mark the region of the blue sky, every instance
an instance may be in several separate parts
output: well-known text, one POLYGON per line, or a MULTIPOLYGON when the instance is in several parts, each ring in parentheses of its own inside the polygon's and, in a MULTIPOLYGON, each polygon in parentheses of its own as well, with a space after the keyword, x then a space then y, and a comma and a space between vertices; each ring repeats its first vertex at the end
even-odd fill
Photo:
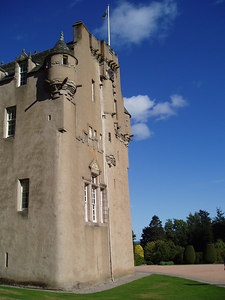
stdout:
POLYGON ((211 217, 215 217, 217 208, 225 209, 225 42, 225 0, 184 0, 128 1, 66 0, 52 0, 31 1, 3 2, 0 9, 1 32, 0 61, 9 62, 19 56, 23 47, 26 52, 42 51, 54 46, 62 29, 66 41, 72 41, 72 25, 77 21, 82 20, 90 31, 100 39, 107 39, 107 28, 102 16, 108 4, 110 4, 111 27, 111 46, 119 56, 121 71, 122 90, 126 106, 132 115, 132 126, 134 138, 129 147, 130 165, 129 174, 132 220, 134 233, 140 238, 142 229, 148 225, 153 215, 157 214, 163 223, 168 219, 176 218, 185 220, 188 214, 202 209, 208 211, 211 217))

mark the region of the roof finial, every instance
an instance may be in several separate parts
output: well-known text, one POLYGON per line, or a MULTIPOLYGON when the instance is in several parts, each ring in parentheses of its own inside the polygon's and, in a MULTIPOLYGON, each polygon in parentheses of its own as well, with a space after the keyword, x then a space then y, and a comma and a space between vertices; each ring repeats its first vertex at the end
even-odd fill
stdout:
POLYGON ((64 41, 64 35, 62 30, 60 33, 60 40, 63 41, 64 41))

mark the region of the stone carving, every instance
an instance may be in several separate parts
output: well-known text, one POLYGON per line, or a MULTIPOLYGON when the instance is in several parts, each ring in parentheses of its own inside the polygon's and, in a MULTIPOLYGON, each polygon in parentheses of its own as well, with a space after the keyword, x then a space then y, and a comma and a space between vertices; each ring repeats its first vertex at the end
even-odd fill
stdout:
POLYGON ((77 88, 74 82, 70 80, 69 81, 67 76, 63 81, 58 80, 54 80, 48 81, 47 82, 49 86, 52 99, 55 99, 60 97, 60 95, 65 95, 68 100, 70 101, 72 100, 74 95, 76 92, 76 88, 77 88))
POLYGON ((115 155, 106 155, 106 160, 109 166, 109 167, 116 166, 116 160, 114 156, 115 155))

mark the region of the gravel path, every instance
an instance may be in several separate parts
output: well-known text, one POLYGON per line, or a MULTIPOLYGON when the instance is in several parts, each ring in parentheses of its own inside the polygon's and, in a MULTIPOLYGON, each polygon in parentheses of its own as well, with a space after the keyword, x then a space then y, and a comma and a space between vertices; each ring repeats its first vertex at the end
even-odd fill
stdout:
POLYGON ((156 265, 148 266, 141 266, 135 267, 135 273, 131 275, 121 278, 113 282, 107 283, 97 286, 93 286, 75 291, 75 293, 81 293, 81 294, 98 292, 110 289, 133 281, 153 274, 160 274, 172 276, 180 277, 197 281, 206 283, 213 284, 225 287, 225 273, 223 264, 214 264, 212 265, 183 265, 161 266, 156 265))
POLYGON ((211 284, 214 284, 219 285, 225 287, 225 274, 224 265, 222 264, 212 264, 208 265, 183 265, 161 266, 155 266, 157 265, 149 266, 143 266, 135 267, 136 271, 143 272, 147 272, 153 274, 160 274, 176 276, 194 280, 211 284))

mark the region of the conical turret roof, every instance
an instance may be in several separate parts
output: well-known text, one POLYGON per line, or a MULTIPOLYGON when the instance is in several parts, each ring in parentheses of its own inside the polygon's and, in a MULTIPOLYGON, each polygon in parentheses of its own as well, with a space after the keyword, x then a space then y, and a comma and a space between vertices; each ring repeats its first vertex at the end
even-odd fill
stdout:
POLYGON ((72 54, 65 41, 64 40, 64 35, 62 31, 60 34, 60 38, 57 42, 52 50, 53 53, 64 53, 72 55, 70 54, 72 54))

